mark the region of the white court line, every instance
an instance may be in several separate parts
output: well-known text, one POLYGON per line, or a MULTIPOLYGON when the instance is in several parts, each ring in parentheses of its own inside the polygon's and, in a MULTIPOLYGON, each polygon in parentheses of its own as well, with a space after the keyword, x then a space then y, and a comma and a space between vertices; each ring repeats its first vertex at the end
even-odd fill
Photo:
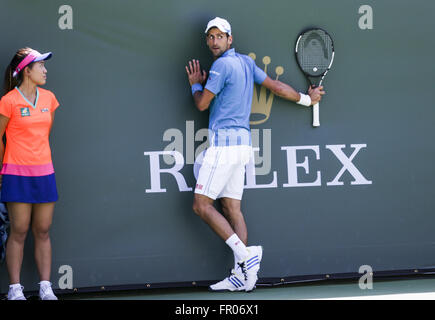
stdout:
POLYGON ((412 293, 398 294, 376 295, 364 296, 342 297, 333 298, 315 299, 308 299, 311 300, 435 300, 435 292, 428 292, 424 293, 412 293))

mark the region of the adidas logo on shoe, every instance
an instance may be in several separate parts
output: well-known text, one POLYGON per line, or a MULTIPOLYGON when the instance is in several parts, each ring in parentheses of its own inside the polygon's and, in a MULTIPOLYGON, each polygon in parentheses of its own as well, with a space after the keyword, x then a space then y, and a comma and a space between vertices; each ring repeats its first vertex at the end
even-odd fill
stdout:
POLYGON ((249 254, 245 260, 238 263, 241 269, 245 279, 245 291, 248 292, 252 291, 255 287, 258 277, 257 275, 260 268, 260 264, 262 257, 263 250, 261 246, 250 246, 252 247, 247 247, 249 254))
POLYGON ((240 274, 238 274, 233 268, 230 272, 229 276, 223 280, 215 284, 209 286, 209 290, 218 292, 219 291, 244 291, 245 289, 245 283, 244 276, 240 274))

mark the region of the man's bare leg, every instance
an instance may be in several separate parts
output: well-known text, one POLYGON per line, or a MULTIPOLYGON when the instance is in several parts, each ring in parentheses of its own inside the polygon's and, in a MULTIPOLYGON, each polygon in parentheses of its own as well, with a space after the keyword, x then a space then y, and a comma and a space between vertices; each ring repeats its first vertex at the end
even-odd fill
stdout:
POLYGON ((221 198, 220 201, 222 206, 222 210, 227 220, 230 224, 232 228, 245 245, 247 245, 248 235, 246 224, 243 215, 241 211, 241 201, 236 199, 228 198, 221 198))
POLYGON ((194 193, 193 210, 200 218, 210 226, 213 231, 225 241, 235 233, 233 229, 230 224, 221 213, 219 213, 213 205, 214 200, 206 196, 194 193))

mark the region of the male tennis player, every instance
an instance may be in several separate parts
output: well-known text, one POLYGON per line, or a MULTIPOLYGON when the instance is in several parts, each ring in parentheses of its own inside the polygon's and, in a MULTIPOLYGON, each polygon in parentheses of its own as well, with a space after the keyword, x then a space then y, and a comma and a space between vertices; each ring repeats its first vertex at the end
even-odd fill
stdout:
POLYGON ((303 105, 309 106, 319 102, 324 93, 323 88, 309 89, 308 95, 299 93, 289 86, 279 81, 270 79, 266 73, 256 66, 252 58, 235 52, 231 47, 233 39, 230 25, 227 20, 217 17, 209 22, 205 30, 207 44, 215 59, 207 78, 206 72, 201 70, 198 60, 190 60, 186 69, 196 107, 202 111, 210 108, 209 124, 210 136, 210 146, 206 152, 199 172, 194 195, 193 209, 226 243, 234 251, 235 265, 228 277, 209 287, 214 291, 252 291, 257 281, 263 252, 261 246, 247 246, 247 229, 241 209, 241 201, 244 187, 245 167, 252 155, 251 138, 249 122, 254 82, 263 85, 277 95, 303 105), (223 215, 216 210, 213 204, 216 199, 220 199, 222 207, 223 215))

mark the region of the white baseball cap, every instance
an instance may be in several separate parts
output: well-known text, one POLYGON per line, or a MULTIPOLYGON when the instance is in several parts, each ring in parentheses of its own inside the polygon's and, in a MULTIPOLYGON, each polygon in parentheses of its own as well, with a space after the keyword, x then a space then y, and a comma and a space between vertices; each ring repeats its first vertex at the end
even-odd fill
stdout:
POLYGON ((231 27, 228 21, 222 18, 218 17, 216 17, 208 22, 207 27, 205 31, 206 34, 211 28, 216 27, 223 32, 228 33, 228 35, 231 35, 231 27))

